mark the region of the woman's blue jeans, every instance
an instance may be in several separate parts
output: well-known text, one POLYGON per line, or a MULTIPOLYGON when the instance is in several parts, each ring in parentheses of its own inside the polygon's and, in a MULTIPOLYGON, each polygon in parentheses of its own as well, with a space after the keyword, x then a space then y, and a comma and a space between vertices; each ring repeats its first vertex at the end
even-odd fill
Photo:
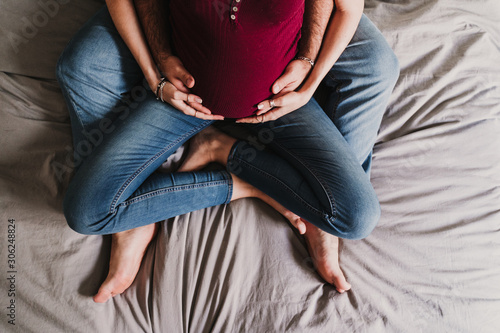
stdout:
POLYGON ((324 81, 325 112, 314 99, 303 107, 273 122, 258 124, 226 124, 222 126, 244 131, 246 135, 235 143, 228 158, 227 170, 163 173, 157 171, 158 167, 184 143, 213 122, 185 115, 168 104, 157 101, 153 93, 146 88, 141 70, 116 30, 105 7, 91 19, 73 38, 60 58, 57 68, 57 76, 69 108, 74 142, 76 171, 64 198, 64 213, 71 228, 83 234, 110 234, 142 226, 196 210, 230 202, 232 194, 232 173, 273 197, 284 206, 325 231, 343 238, 356 239, 366 237, 377 224, 380 214, 379 204, 368 175, 371 152, 380 122, 398 73, 397 61, 381 35, 366 17, 362 19, 357 36, 324 81))

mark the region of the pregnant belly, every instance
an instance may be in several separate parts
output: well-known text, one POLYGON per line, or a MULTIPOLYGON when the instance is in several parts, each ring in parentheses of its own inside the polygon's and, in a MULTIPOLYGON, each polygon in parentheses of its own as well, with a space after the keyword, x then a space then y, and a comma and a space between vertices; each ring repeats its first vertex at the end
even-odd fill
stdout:
POLYGON ((254 63, 252 62, 242 63, 238 61, 227 62, 211 63, 207 64, 205 68, 197 68, 200 66, 195 66, 192 70, 188 69, 195 78, 195 85, 192 90, 193 93, 199 96, 203 99, 203 104, 215 114, 222 115, 227 118, 239 118, 251 116, 257 111, 257 104, 268 98, 272 95, 271 90, 272 85, 276 79, 280 76, 284 69, 285 65, 281 63, 266 62, 260 63, 254 63))

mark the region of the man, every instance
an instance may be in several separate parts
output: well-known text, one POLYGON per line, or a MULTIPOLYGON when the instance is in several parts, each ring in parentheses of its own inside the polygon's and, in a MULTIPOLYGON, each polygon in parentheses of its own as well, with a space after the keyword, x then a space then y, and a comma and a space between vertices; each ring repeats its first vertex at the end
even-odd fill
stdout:
MULTIPOLYGON (((397 60, 381 35, 366 17, 362 15, 363 1, 336 0, 307 0, 299 56, 289 64, 283 74, 272 86, 273 98, 260 103, 258 115, 240 120, 249 123, 270 121, 293 111, 306 103, 318 87, 325 92, 324 110, 346 139, 368 176, 370 168, 371 153, 379 125, 390 94, 398 75, 397 60)), ((169 44, 168 21, 168 2, 157 0, 135 0, 134 4, 148 44, 159 71, 147 70, 146 80, 153 91, 158 90, 162 72, 167 80, 161 88, 168 102, 185 114, 204 119, 217 119, 191 97, 190 91, 195 81, 172 51, 169 44)), ((145 250, 154 235, 155 229, 147 226, 114 234, 113 238, 109 275, 94 298, 95 302, 104 302, 111 297, 124 291, 132 282, 136 275, 145 250)), ((328 282, 334 284, 340 293, 351 288, 339 267, 337 238, 300 219, 292 219, 292 223, 305 236, 311 256, 321 276, 328 282)), ((60 62, 58 79, 70 87, 68 81, 80 74, 91 77, 96 85, 101 85, 98 72, 91 75, 78 65, 65 68, 64 62, 60 62)), ((233 9, 228 1, 214 0, 214 4, 222 15, 229 15, 233 9)), ((120 22, 115 21, 115 26, 126 25, 131 21, 124 20, 120 22)), ((118 1, 109 0, 108 7, 118 6, 118 1)), ((113 90, 111 86, 107 85, 104 89, 113 90)), ((147 57, 139 54, 136 58, 147 57)), ((131 4, 130 0, 124 2, 131 4)))

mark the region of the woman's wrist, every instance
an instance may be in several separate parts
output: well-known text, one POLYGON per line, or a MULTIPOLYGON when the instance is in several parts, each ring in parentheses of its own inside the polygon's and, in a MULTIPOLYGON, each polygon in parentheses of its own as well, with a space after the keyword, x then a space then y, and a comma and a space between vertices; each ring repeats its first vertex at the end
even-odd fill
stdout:
POLYGON ((297 92, 303 95, 305 99, 309 100, 310 99, 312 98, 316 90, 320 83, 316 84, 309 79, 309 76, 304 82, 302 86, 297 90, 297 92))
POLYGON ((157 86, 158 85, 162 78, 160 72, 157 68, 151 69, 147 71, 143 71, 146 80, 151 90, 155 93, 157 86))

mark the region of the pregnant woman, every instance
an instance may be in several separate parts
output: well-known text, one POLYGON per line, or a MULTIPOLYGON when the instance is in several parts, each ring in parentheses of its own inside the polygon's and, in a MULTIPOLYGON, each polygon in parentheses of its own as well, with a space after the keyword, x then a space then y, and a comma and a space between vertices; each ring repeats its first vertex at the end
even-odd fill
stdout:
MULTIPOLYGON (((58 63, 58 78, 69 107, 77 161, 81 159, 64 199, 64 213, 71 228, 83 234, 113 234, 109 275, 94 298, 95 302, 103 302, 128 288, 137 273, 146 248, 156 232, 156 222, 189 212, 247 197, 261 198, 282 213, 305 237, 320 274, 341 292, 350 288, 338 266, 336 255, 337 237, 355 239, 366 237, 378 222, 380 210, 377 198, 365 172, 340 132, 311 96, 317 86, 306 83, 301 89, 311 90, 309 95, 283 91, 273 99, 271 87, 297 55, 304 13, 304 0, 244 1, 171 0, 167 6, 172 37, 156 41, 167 49, 161 74, 149 49, 155 36, 149 32, 146 39, 131 0, 109 0, 106 7, 86 24, 70 43, 58 63), (177 149, 191 138, 190 151, 180 170, 172 173, 155 172, 177 149), (224 129, 241 129, 248 133, 247 140, 233 137, 211 126, 215 121, 224 119, 224 129), (206 170, 202 167, 214 161, 225 167, 220 170, 206 170), (144 78, 152 91, 146 91, 139 82, 144 78)), ((324 51, 318 55, 316 66, 331 69, 332 63, 324 51)), ((297 59, 309 66, 310 59, 297 59)))

